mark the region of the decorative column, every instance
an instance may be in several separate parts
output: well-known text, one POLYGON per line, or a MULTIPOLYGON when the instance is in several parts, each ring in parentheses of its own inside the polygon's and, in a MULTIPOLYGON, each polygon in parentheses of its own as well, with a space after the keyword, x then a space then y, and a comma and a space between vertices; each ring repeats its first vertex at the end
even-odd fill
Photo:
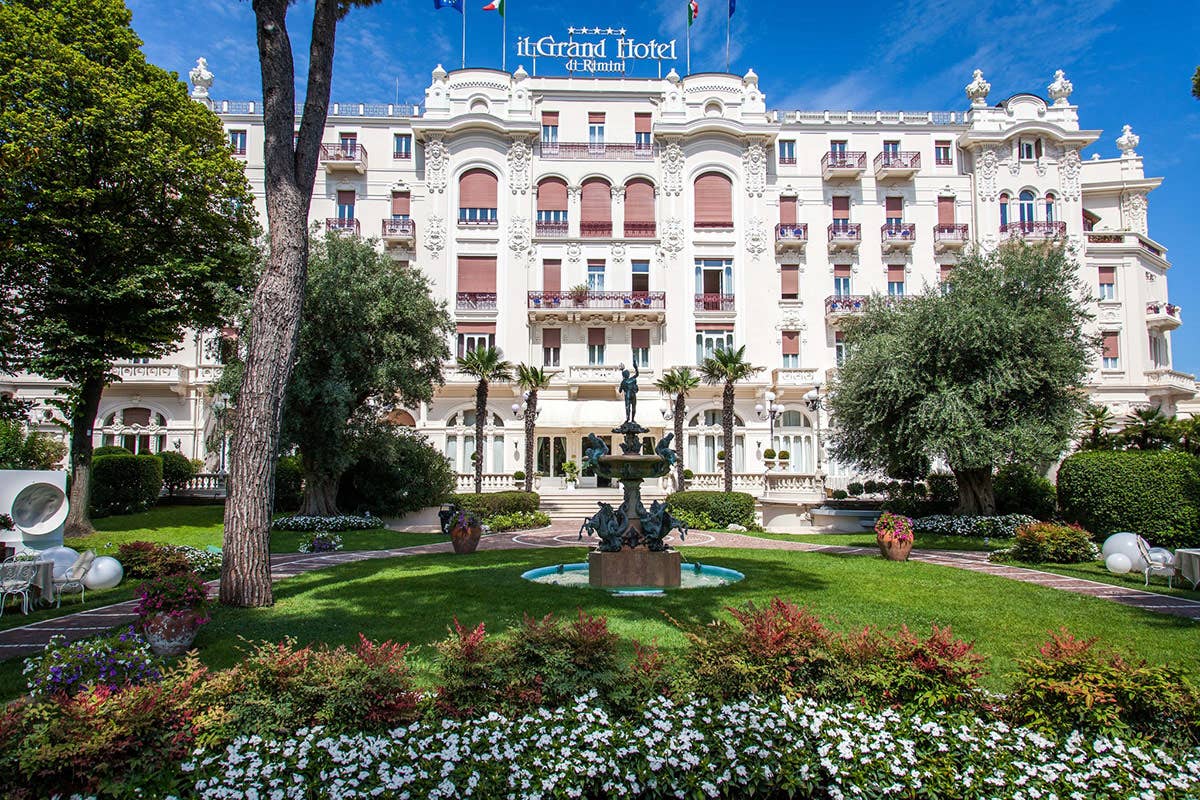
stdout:
POLYGON ((569 185, 567 189, 568 203, 568 221, 569 225, 568 236, 576 239, 580 237, 581 207, 582 185, 569 185))
POLYGON ((614 237, 624 237, 624 204, 625 190, 624 186, 613 186, 610 191, 612 200, 611 209, 612 228, 614 237))

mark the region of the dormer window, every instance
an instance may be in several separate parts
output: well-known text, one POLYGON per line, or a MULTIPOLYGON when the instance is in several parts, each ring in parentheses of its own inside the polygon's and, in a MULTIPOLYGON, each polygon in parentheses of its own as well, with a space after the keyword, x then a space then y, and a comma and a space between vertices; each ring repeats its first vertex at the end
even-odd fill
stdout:
POLYGON ((1033 161, 1041 158, 1043 154, 1042 143, 1040 139, 1019 140, 1019 158, 1023 161, 1033 161))

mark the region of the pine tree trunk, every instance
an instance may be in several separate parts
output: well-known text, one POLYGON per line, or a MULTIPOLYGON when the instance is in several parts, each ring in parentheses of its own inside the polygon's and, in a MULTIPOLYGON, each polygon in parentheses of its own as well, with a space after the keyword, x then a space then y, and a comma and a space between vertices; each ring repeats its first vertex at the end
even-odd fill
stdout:
POLYGON ((474 478, 475 492, 478 494, 482 492, 482 480, 484 453, 483 441, 488 391, 488 382, 481 379, 477 385, 476 396, 475 446, 474 461, 474 478))
POLYGON ((734 440, 733 431, 735 388, 733 383, 727 381, 724 386, 722 415, 723 443, 725 457, 723 465, 724 473, 724 491, 728 493, 733 491, 733 444, 734 440))
POLYGON ((537 389, 532 389, 529 393, 525 417, 525 491, 529 492, 533 491, 533 484, 535 460, 534 446, 535 442, 535 429, 537 413, 537 389))
POLYGON ((304 491, 300 509, 297 514, 307 516, 335 516, 340 513, 336 501, 339 479, 328 475, 311 473, 306 471, 304 478, 304 491))
POLYGON ((329 102, 336 28, 339 12, 337 0, 315 0, 309 48, 307 86, 299 133, 295 133, 295 73, 292 49, 285 22, 290 0, 253 0, 263 90, 264 144, 264 184, 271 251, 253 298, 251 329, 241 391, 233 416, 220 595, 222 604, 249 607, 272 605, 269 544, 283 396, 293 367, 306 279, 308 248, 308 213, 329 102))
POLYGON ((104 386, 103 376, 91 376, 81 383, 79 400, 72 409, 71 428, 71 475, 68 516, 65 524, 64 535, 69 537, 87 535, 95 532, 90 519, 90 474, 93 449, 93 428, 104 386))
POLYGON ((959 504, 955 511, 959 514, 989 516, 995 514, 995 498, 991 468, 959 469, 952 468, 956 479, 959 493, 959 504))
POLYGON ((684 469, 685 471, 684 456, 685 449, 683 437, 686 396, 681 392, 675 398, 673 411, 674 423, 675 448, 677 453, 676 470, 677 486, 679 491, 685 490, 684 469))

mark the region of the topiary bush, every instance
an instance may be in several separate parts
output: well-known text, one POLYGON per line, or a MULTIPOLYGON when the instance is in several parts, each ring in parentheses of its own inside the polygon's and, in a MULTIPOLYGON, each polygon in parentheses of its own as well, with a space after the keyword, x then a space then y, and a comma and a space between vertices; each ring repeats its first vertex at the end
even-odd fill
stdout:
POLYGON ((1091 534, 1077 525, 1068 525, 1041 522, 1024 525, 1017 530, 1013 547, 994 553, 994 560, 1012 560, 1028 563, 1082 563, 1098 560, 1100 552, 1092 540, 1091 534))
POLYGON ((1186 453, 1158 451, 1084 451, 1068 457, 1060 467, 1058 474, 1058 504, 1066 521, 1078 523, 1101 539, 1117 531, 1132 531, 1146 538, 1152 545, 1172 548, 1200 546, 1200 460, 1186 453))
POLYGON ((164 451, 157 455, 162 464, 163 484, 171 496, 186 488, 187 483, 195 473, 195 468, 192 462, 180 453, 175 451, 164 451))
POLYGON ((106 455, 133 455, 133 452, 123 446, 109 445, 98 447, 93 449, 93 458, 106 455))
POLYGON ((837 489, 831 492, 831 498, 835 500, 843 500, 848 498, 848 494, 845 490, 837 489))
POLYGON ((485 520, 498 515, 514 514, 520 512, 529 513, 536 512, 540 505, 540 497, 536 492, 513 491, 474 494, 470 493, 452 494, 447 501, 455 504, 460 508, 474 513, 485 520))
POLYGON ((276 511, 295 511, 299 509, 303 494, 303 473, 299 456, 283 456, 277 461, 275 477, 274 506, 276 511))
POLYGON ((97 517, 133 513, 151 507, 161 493, 163 484, 162 462, 155 455, 124 455, 114 454, 93 458, 91 474, 91 497, 92 515, 97 517))
POLYGON ((858 497, 864 494, 865 488, 864 484, 860 482, 850 482, 847 487, 848 494, 853 497, 858 497))
POLYGON ((750 494, 740 492, 698 491, 683 491, 670 494, 666 499, 667 506, 673 514, 678 511, 686 514, 703 515, 713 523, 712 527, 723 528, 736 524, 751 529, 755 524, 755 500, 750 494))
POLYGON ((379 430, 370 438, 370 446, 362 448, 364 452, 343 475, 339 484, 337 503, 342 511, 358 513, 368 512, 378 515, 402 515, 427 507, 438 506, 447 501, 455 488, 455 475, 447 459, 420 434, 403 428, 379 430))
POLYGON ((1000 468, 994 479, 994 485, 996 504, 996 512, 1001 515, 1014 513, 1025 514, 1041 520, 1049 520, 1055 517, 1057 510, 1057 500, 1054 485, 1030 466, 1019 464, 1009 464, 1000 468))

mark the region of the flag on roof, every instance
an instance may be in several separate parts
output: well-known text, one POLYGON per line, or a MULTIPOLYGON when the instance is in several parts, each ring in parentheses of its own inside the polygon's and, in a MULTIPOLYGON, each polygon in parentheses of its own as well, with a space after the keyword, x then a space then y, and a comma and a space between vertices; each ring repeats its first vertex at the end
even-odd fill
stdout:
POLYGON ((484 6, 482 10, 487 11, 497 11, 501 17, 505 17, 505 0, 493 0, 488 5, 484 6))
POLYGON ((699 14, 699 6, 697 0, 689 0, 688 7, 688 26, 690 27, 698 16, 699 14))
POLYGON ((735 11, 736 0, 729 0, 729 5, 728 14, 730 18, 734 15, 735 11))
POLYGON ((433 0, 435 10, 448 7, 463 13, 463 0, 433 0))

